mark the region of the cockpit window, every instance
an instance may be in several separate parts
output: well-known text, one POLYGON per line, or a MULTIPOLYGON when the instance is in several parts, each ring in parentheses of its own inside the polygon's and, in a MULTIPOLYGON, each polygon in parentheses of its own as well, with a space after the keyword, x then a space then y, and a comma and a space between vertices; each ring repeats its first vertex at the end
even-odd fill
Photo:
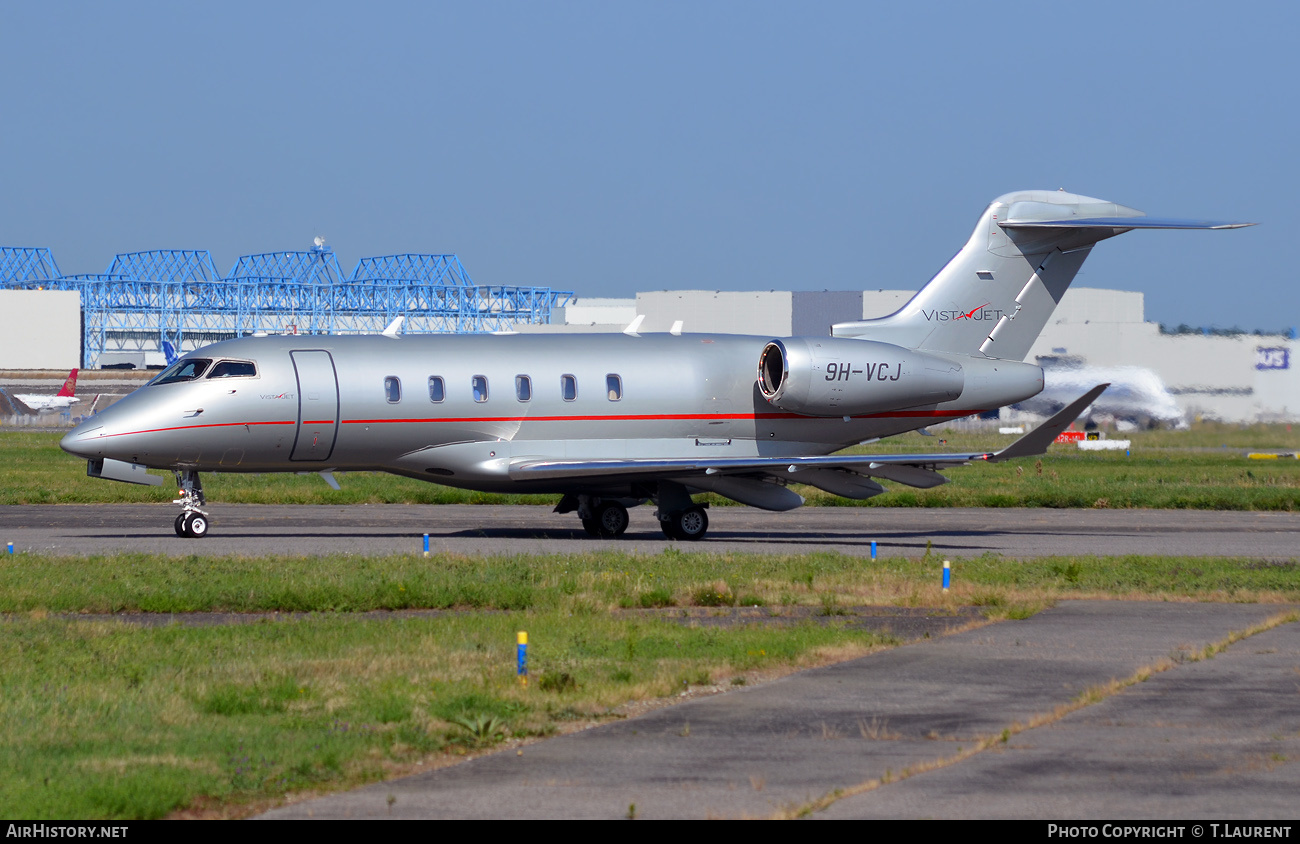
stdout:
POLYGON ((239 377, 255 377, 257 373, 255 364, 247 361, 224 360, 216 364, 206 376, 209 379, 239 377))
POLYGON ((190 381, 194 380, 202 376, 211 363, 211 359, 184 359, 177 362, 163 371, 159 376, 152 381, 150 385, 159 385, 190 381))

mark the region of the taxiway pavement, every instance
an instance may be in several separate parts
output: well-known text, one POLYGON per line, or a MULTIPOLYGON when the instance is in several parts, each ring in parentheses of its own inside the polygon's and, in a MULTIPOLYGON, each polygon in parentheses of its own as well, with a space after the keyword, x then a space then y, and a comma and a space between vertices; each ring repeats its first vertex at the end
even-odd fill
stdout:
MULTIPOLYGON (((431 550, 465 554, 566 553, 611 548, 658 554, 667 543, 649 506, 632 509, 629 532, 619 539, 597 540, 587 537, 575 516, 554 514, 544 506, 446 505, 369 505, 319 506, 215 504, 210 535, 200 541, 176 537, 171 524, 179 509, 165 505, 15 505, 0 507, 0 544, 14 542, 15 550, 77 555, 126 551, 185 555, 195 554, 238 555, 349 553, 372 555, 421 551, 423 533, 429 533, 431 550)), ((1127 555, 1245 556, 1286 561, 1300 554, 1300 513, 1199 511, 808 507, 788 513, 772 513, 741 507, 711 508, 710 529, 704 541, 675 545, 716 552, 798 553, 829 550, 868 556, 872 540, 883 555, 922 556, 931 544, 933 553, 961 558, 992 552, 1017 558, 1053 555, 1127 555)))

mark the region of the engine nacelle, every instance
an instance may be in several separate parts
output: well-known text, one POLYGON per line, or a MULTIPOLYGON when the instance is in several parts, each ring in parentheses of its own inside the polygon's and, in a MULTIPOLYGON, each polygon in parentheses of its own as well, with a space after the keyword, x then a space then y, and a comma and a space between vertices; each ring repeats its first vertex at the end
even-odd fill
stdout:
POLYGON ((965 379, 962 366, 957 362, 891 344, 866 340, 827 337, 774 339, 763 348, 758 364, 758 383, 764 398, 782 410, 816 416, 845 416, 888 411, 952 401, 962 394, 965 379))

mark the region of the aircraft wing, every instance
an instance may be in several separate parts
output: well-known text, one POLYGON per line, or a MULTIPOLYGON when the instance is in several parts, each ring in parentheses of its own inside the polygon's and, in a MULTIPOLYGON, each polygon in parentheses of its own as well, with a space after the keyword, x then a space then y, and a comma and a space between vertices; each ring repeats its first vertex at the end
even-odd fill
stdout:
POLYGON ((570 478, 647 480, 659 478, 685 479, 721 475, 764 475, 799 481, 800 471, 815 477, 814 470, 843 470, 861 475, 878 477, 921 488, 936 486, 948 481, 935 470, 982 460, 992 462, 1043 454, 1059 433, 1071 424, 1109 385, 1103 384, 1096 387, 1008 446, 996 452, 895 454, 853 454, 795 457, 722 457, 691 459, 638 459, 552 460, 523 458, 509 467, 510 476, 516 480, 570 478))

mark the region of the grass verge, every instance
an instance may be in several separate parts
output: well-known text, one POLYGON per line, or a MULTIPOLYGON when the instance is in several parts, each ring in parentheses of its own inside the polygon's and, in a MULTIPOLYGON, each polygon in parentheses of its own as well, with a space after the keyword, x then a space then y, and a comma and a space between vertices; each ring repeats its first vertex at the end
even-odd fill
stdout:
POLYGON ((507 555, 481 558, 450 555, 361 557, 338 555, 317 558, 281 556, 252 558, 191 556, 182 560, 150 553, 68 558, 35 553, 0 555, 0 612, 344 612, 419 608, 588 612, 657 607, 747 607, 891 605, 900 606, 979 606, 995 617, 1031 612, 1058 598, 1129 598, 1263 602, 1300 601, 1300 562, 1238 558, 1166 557, 1053 557, 1019 561, 992 554, 971 558, 953 558, 953 590, 941 592, 941 560, 884 557, 875 562, 833 552, 793 555, 685 552, 670 546, 658 555, 608 551, 568 555, 507 555))
POLYGON ((275 803, 296 791, 333 791, 419 769, 421 763, 564 730, 568 725, 606 720, 626 701, 661 697, 762 672, 860 655, 891 641, 869 632, 807 623, 785 631, 751 626, 722 631, 600 613, 543 612, 520 615, 469 613, 443 617, 369 621, 340 616, 217 627, 139 628, 114 622, 10 619, 0 640, 0 659, 5 665, 0 700, 0 814, 10 818, 157 818, 189 806, 239 816, 242 807, 275 803), (530 632, 530 686, 522 688, 515 677, 515 630, 522 627, 530 632))

